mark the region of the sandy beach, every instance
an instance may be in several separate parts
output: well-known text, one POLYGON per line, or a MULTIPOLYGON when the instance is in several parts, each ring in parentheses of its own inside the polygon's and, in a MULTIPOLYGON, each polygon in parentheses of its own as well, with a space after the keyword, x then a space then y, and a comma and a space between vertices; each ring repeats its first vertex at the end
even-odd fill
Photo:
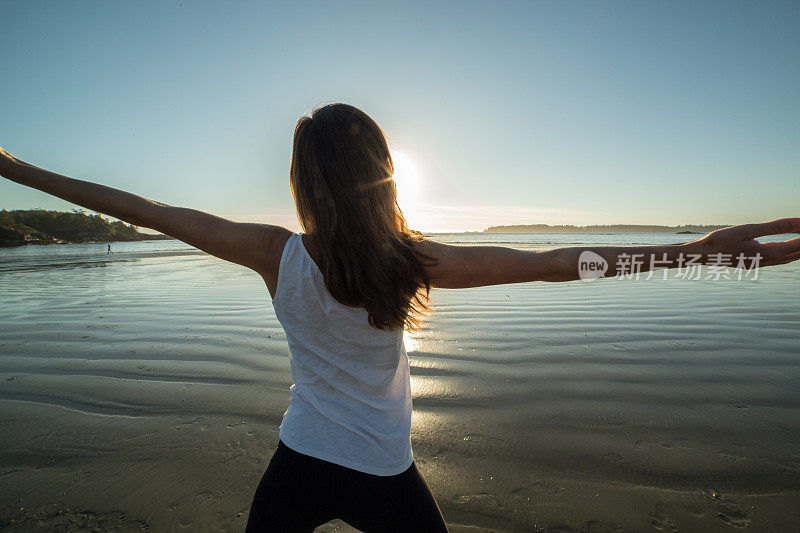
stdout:
MULTIPOLYGON (((762 270, 757 280, 651 279, 518 285, 433 293, 434 310, 422 331, 405 339, 412 367, 414 454, 453 531, 792 531, 800 519, 800 264, 762 270)), ((170 241, 119 244, 109 257, 103 244, 0 249, 0 527, 7 531, 243 531, 252 494, 274 449, 290 383, 287 344, 260 276, 170 241)), ((485 242, 535 249, 578 243, 680 242, 676 235, 455 235, 437 237, 450 242, 485 242)), ((326 525, 319 531, 353 531, 339 522, 326 525)))

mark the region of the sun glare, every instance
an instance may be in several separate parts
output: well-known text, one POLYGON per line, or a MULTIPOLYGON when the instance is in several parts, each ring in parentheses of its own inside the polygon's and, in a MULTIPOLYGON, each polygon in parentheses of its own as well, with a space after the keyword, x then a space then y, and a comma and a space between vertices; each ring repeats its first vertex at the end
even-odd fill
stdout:
POLYGON ((410 352, 418 350, 420 346, 420 342, 418 337, 418 333, 411 333, 407 331, 404 331, 403 339, 405 348, 407 352, 410 352))
POLYGON ((397 188, 398 204, 406 216, 414 212, 417 205, 418 199, 420 180, 419 174, 413 160, 405 154, 401 152, 394 152, 392 156, 395 171, 393 177, 397 188))

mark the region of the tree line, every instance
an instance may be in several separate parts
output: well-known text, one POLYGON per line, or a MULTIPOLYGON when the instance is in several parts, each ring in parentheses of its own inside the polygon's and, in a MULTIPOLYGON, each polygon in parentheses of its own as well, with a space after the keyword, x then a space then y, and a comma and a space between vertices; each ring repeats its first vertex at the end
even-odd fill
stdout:
POLYGON ((136 241, 150 239, 154 236, 141 233, 132 225, 119 221, 112 221, 99 214, 88 214, 83 210, 75 209, 69 212, 38 209, 28 210, 0 210, 0 241, 7 245, 33 243, 40 244, 62 242, 79 243, 83 242, 136 241))

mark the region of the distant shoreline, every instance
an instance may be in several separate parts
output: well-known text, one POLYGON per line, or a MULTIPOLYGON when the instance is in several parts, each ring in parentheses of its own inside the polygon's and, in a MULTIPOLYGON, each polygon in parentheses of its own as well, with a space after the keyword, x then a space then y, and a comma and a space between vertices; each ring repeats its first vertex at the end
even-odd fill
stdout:
POLYGON ((158 234, 150 234, 149 236, 138 239, 124 239, 102 240, 71 241, 54 239, 55 240, 42 240, 34 239, 27 241, 10 241, 0 239, 0 248, 9 248, 21 246, 38 246, 61 245, 88 244, 108 244, 126 242, 139 242, 148 241, 171 240, 175 240, 174 238, 166 235, 158 234))
POLYGON ((586 226, 564 225, 534 224, 530 225, 513 225, 491 226, 480 233, 599 233, 603 234, 618 233, 662 233, 685 234, 705 234, 718 229, 730 226, 728 225, 681 225, 677 226, 617 224, 613 225, 590 225, 586 226))
POLYGON ((0 211, 0 247, 12 247, 30 245, 130 242, 172 239, 168 236, 159 234, 147 234, 139 232, 135 226, 119 221, 111 221, 99 214, 89 215, 80 209, 66 212, 36 209, 24 210, 0 211))

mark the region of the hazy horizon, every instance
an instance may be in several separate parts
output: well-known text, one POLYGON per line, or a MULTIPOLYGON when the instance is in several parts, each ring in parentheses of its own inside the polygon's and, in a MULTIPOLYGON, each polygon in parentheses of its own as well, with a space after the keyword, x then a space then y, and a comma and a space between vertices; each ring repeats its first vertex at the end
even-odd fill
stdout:
MULTIPOLYGON (((424 230, 424 233, 432 234, 467 233, 491 233, 489 230, 500 227, 509 227, 513 228, 521 226, 547 226, 551 228, 556 228, 564 226, 570 226, 578 229, 596 227, 650 226, 654 227, 670 229, 714 227, 720 227, 729 226, 732 224, 700 224, 696 223, 666 224, 629 223, 623 222, 600 224, 573 224, 569 223, 557 224, 550 224, 538 222, 530 222, 532 223, 514 224, 494 224, 477 229, 445 230, 424 230)), ((90 214, 99 214, 110 221, 114 221, 118 219, 97 212, 82 208, 77 208, 76 210, 90 214)), ((288 221, 282 225, 296 231, 301 231, 299 223, 296 219, 294 222, 288 221)), ((150 234, 161 234, 148 228, 137 226, 138 230, 143 233, 150 234)), ((236 217, 242 221, 254 221, 255 217, 236 217)), ((28 210, 46 209, 41 207, 27 208, 28 210)), ((521 233, 518 231, 512 231, 511 233, 521 233)), ((18 209, 7 209, 13 211, 18 209)), ((0 208, 1 211, 6 208, 0 208)))

